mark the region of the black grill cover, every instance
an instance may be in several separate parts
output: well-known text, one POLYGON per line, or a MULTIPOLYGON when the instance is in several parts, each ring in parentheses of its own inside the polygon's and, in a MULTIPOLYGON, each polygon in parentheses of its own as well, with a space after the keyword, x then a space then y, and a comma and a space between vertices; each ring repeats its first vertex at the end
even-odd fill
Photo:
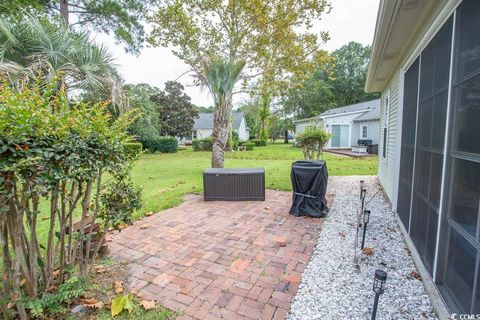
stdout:
POLYGON ((328 212, 327 202, 325 197, 327 187, 328 173, 325 161, 321 160, 316 161, 297 161, 292 164, 291 177, 293 192, 293 202, 290 210, 290 214, 297 216, 324 217, 328 212))

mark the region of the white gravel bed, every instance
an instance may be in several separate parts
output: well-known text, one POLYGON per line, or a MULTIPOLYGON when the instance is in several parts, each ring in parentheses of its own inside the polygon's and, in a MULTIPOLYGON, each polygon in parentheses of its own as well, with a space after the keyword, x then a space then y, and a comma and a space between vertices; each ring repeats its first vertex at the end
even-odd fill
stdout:
POLYGON ((286 319, 370 319, 374 296, 372 288, 375 269, 384 269, 388 274, 385 293, 381 295, 376 319, 437 319, 422 281, 412 277, 412 272, 416 270, 393 212, 391 211, 375 177, 349 176, 351 177, 330 177, 328 183, 328 192, 334 193, 333 205, 322 228, 315 250, 302 276, 302 281, 286 319), (367 190, 367 201, 376 193, 378 194, 367 204, 366 209, 372 210, 367 230, 365 246, 373 248, 373 254, 368 256, 362 255, 357 268, 353 261, 353 254, 356 214, 359 195, 359 182, 364 179, 367 190))

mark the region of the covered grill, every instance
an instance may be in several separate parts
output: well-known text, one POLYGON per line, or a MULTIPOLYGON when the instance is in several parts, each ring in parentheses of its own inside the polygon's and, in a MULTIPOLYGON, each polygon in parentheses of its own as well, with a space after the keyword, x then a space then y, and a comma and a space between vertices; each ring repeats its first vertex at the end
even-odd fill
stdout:
POLYGON ((326 163, 322 160, 316 161, 297 161, 292 164, 291 177, 293 192, 293 202, 289 213, 296 216, 324 217, 328 212, 327 202, 325 197, 327 187, 328 173, 326 163))

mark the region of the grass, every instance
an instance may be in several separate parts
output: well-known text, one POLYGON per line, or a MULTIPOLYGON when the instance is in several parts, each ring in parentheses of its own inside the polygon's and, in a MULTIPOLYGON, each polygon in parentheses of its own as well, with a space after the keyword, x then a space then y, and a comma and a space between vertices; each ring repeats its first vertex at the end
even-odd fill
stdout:
MULTIPOLYGON (((133 182, 143 188, 142 192, 143 208, 134 214, 134 219, 138 219, 148 212, 157 212, 180 204, 184 195, 190 193, 199 193, 203 192, 202 175, 203 170, 211 166, 211 152, 193 151, 191 147, 187 147, 174 154, 143 154, 134 164, 132 172, 133 182)), ((292 162, 303 159, 303 155, 300 149, 294 147, 290 144, 279 143, 270 144, 265 147, 255 147, 254 151, 240 152, 226 152, 226 167, 264 167, 266 172, 266 188, 291 191, 290 172, 292 162)), ((324 153, 324 159, 327 163, 329 175, 375 175, 377 171, 378 157, 354 158, 324 153)), ((40 203, 42 212, 37 228, 40 243, 46 243, 48 234, 49 224, 48 203, 44 201, 40 203)))
MULTIPOLYGON (((116 316, 115 315, 115 319, 120 320, 166 320, 174 319, 176 315, 173 311, 167 309, 160 306, 155 309, 146 311, 142 307, 138 307, 130 313, 124 312, 116 316)), ((112 319, 111 315, 109 310, 101 310, 97 316, 97 319, 102 320, 108 320, 112 319)))
MULTIPOLYGON (((143 187, 143 208, 135 214, 136 218, 143 216, 145 212, 157 212, 174 206, 182 202, 183 195, 190 193, 202 192, 202 173, 204 169, 210 167, 211 152, 194 152, 189 146, 175 154, 144 154, 136 162, 133 168, 132 175, 134 183, 143 187)), ((256 147, 253 151, 243 152, 229 152, 226 156, 225 167, 264 167, 266 172, 266 186, 271 189, 286 190, 291 190, 290 176, 291 162, 303 159, 302 151, 289 144, 278 143, 264 147, 256 147)), ((377 170, 378 157, 354 158, 325 153, 324 158, 327 162, 329 175, 375 175, 377 170)))

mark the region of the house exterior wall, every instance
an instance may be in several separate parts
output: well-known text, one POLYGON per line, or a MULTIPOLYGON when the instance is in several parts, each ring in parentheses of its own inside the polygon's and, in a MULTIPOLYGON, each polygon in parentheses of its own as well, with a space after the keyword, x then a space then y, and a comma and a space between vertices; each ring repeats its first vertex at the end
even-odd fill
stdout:
POLYGON ((380 122, 377 118, 376 120, 354 121, 352 127, 351 144, 356 146, 358 139, 365 139, 372 140, 372 144, 379 144, 380 128, 380 122), (367 125, 367 137, 365 138, 362 137, 362 127, 367 125))
MULTIPOLYGON (((247 129, 245 120, 243 119, 239 127, 239 129, 234 129, 234 131, 238 132, 240 141, 247 141, 249 138, 249 133, 247 129)), ((211 129, 197 129, 196 132, 197 136, 195 137, 198 139, 202 139, 207 138, 212 136, 213 130, 211 129)))
POLYGON ((386 194, 392 203, 394 209, 396 205, 396 196, 395 191, 397 190, 396 171, 398 164, 398 160, 396 156, 396 147, 399 143, 399 136, 397 130, 399 126, 399 106, 400 86, 399 82, 400 72, 399 69, 389 83, 386 90, 382 92, 381 98, 379 144, 379 157, 378 178, 384 189, 386 194), (386 127, 386 140, 385 147, 383 142, 385 134, 384 135, 386 127), (385 148, 385 157, 383 156, 384 152, 385 148))
POLYGON ((197 139, 202 139, 207 138, 211 136, 212 136, 213 130, 211 129, 197 129, 197 139))
MULTIPOLYGON (((476 314, 480 311, 478 284, 480 266, 477 258, 480 254, 478 238, 468 236, 473 228, 479 234, 478 203, 478 175, 480 171, 480 152, 464 155, 455 143, 465 138, 465 132, 474 132, 476 123, 473 119, 477 110, 472 111, 479 103, 478 95, 472 94, 474 81, 480 74, 480 53, 471 48, 479 48, 480 41, 478 37, 470 37, 469 26, 479 26, 480 6, 473 0, 460 1, 450 1, 435 12, 435 19, 425 21, 422 30, 408 47, 407 55, 403 56, 400 65, 395 68, 395 73, 382 93, 379 156, 379 179, 392 203, 393 209, 407 214, 399 217, 404 232, 411 244, 412 255, 424 271, 423 278, 442 294, 439 304, 434 305, 441 319, 446 318, 450 312, 476 314), (435 109, 428 109, 429 85, 438 86, 434 77, 428 77, 434 72, 450 79, 444 80, 443 97, 435 100, 435 109), (408 152, 400 154, 411 139, 415 135, 412 176, 411 184, 405 182, 406 162, 404 157, 408 152), (444 51, 450 53, 450 64, 447 59, 431 60, 435 41, 442 41, 442 48, 447 48, 446 41, 452 46, 444 51), (405 98, 405 112, 403 98, 404 87, 411 88, 405 91, 407 97, 417 96, 415 121, 409 120, 411 106, 415 105, 411 98, 405 98), (448 21, 454 28, 444 37, 437 37, 448 21), (400 191, 411 196, 409 201, 398 201, 399 181, 401 181, 400 191), (468 57, 472 63, 470 69, 461 69, 462 61, 468 57), (424 139, 432 125, 432 140, 437 142, 437 146, 424 139), (412 96, 412 82, 418 78, 418 93, 412 96), (412 62, 419 70, 414 78, 412 76, 412 62), (385 149, 382 144, 385 126, 387 130, 385 149), (460 215, 473 219, 468 222, 459 220, 460 215), (425 190, 434 195, 427 199, 425 190), (446 301, 450 309, 440 306, 446 301), (415 131, 408 126, 415 122, 415 131), (433 125, 427 121, 431 118, 435 119, 433 125), (456 142, 459 132, 464 135, 456 142), (462 250, 462 255, 456 255, 458 250, 462 250), (422 206, 426 202, 430 207, 422 206), (404 141, 402 146, 402 129, 404 141), (429 118, 430 111, 434 116, 429 118), (471 116, 465 116, 469 111, 471 116)), ((478 137, 471 135, 471 145, 478 145, 478 137)), ((435 89, 436 94, 440 96, 440 89, 435 89)))
MULTIPOLYGON (((353 144, 352 135, 353 120, 357 117, 363 113, 365 113, 365 111, 361 111, 363 112, 358 112, 341 115, 334 116, 328 117, 323 118, 323 122, 326 130, 331 133, 332 131, 332 125, 348 125, 349 127, 349 140, 348 138, 349 144, 348 148, 349 147, 356 145, 356 140, 353 144)), ((331 145, 332 139, 330 139, 326 147, 327 148, 331 148, 331 145)))
POLYGON ((238 130, 239 140, 242 141, 247 141, 249 138, 249 133, 247 129, 245 118, 243 118, 241 122, 238 130))
POLYGON ((312 125, 313 124, 320 126, 322 123, 323 122, 319 119, 313 120, 313 118, 311 121, 299 122, 298 122, 294 125, 296 126, 295 133, 297 135, 303 132, 307 127, 312 125))

